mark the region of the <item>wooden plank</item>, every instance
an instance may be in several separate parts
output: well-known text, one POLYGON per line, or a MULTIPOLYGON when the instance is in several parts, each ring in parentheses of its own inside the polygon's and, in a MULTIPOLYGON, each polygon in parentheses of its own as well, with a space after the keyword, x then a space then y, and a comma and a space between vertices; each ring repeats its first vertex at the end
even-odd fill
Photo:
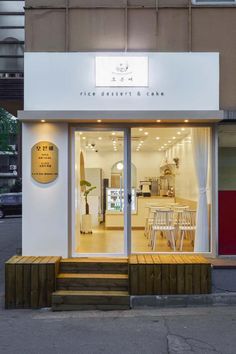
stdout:
POLYGON ((171 264, 169 264, 169 272, 170 286, 169 291, 170 289, 170 294, 177 294, 177 265, 173 263, 171 264))
POLYGON ((192 294, 193 292, 193 272, 192 265, 189 258, 185 256, 182 256, 183 259, 185 263, 184 267, 185 269, 185 294, 192 294))
POLYGON ((145 255, 146 264, 145 268, 146 274, 146 295, 152 295, 154 292, 154 275, 153 260, 151 256, 149 255, 145 255))
POLYGON ((159 255, 152 255, 152 257, 154 264, 160 264, 161 263, 159 255))
POLYGON ((51 304, 52 294, 56 289, 56 282, 55 265, 54 260, 52 260, 50 259, 47 264, 46 268, 47 276, 47 284, 46 289, 47 293, 46 298, 46 305, 47 307, 51 307, 51 304))
POLYGON ((27 257, 23 264, 23 294, 24 304, 24 308, 30 308, 31 306, 31 264, 35 257, 27 257))
POLYGON ((6 263, 5 266, 5 307, 6 309, 10 309, 15 308, 16 304, 16 271, 15 264, 13 263, 6 263))
POLYGON ((212 292, 211 291, 211 269, 209 264, 201 264, 201 293, 203 294, 212 292))
POLYGON ((19 309, 20 309, 24 307, 23 292, 23 265, 24 259, 23 256, 15 266, 16 278, 16 308, 19 309))
POLYGON ((36 257, 34 261, 32 262, 31 267, 31 308, 38 308, 39 306, 39 263, 41 259, 41 257, 36 257))
POLYGON ((139 291, 138 290, 138 264, 130 264, 129 269, 129 286, 130 294, 133 295, 138 295, 139 291))
POLYGON ((173 259, 175 260, 176 266, 176 294, 184 294, 185 290, 185 268, 183 263, 183 259, 179 256, 177 255, 173 255, 173 259))
POLYGON ((146 295, 146 263, 145 258, 143 255, 139 255, 137 256, 138 264, 138 295, 146 295))
POLYGON ((192 266, 193 272, 193 294, 200 294, 201 292, 201 265, 197 264, 193 264, 192 266))
POLYGON ((47 268, 46 263, 44 259, 41 259, 39 265, 39 294, 38 305, 40 308, 45 307, 46 307, 47 301, 47 268))
POLYGON ((182 264, 177 264, 177 294, 184 294, 185 292, 185 266, 182 264))
POLYGON ((162 294, 161 279, 161 267, 160 260, 158 255, 152 255, 154 265, 153 266, 154 277, 153 280, 153 294, 158 295, 162 294))
POLYGON ((164 263, 164 264, 161 265, 161 284, 162 294, 165 295, 169 294, 170 292, 169 269, 169 264, 164 263))

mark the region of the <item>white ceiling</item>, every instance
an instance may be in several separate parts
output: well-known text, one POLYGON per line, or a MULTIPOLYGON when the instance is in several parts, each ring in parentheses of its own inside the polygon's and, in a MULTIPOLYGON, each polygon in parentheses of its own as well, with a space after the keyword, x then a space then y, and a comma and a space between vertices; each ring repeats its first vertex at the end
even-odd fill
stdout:
MULTIPOLYGON (((169 147, 177 143, 184 138, 190 135, 190 128, 185 127, 167 128, 131 128, 132 146, 132 151, 144 151, 142 152, 165 151, 169 147)), ((81 143, 83 147, 87 149, 88 151, 92 150, 100 152, 104 152, 115 151, 115 149, 118 151, 123 151, 124 141, 124 133, 120 131, 82 131, 76 133, 76 137, 81 139, 81 143)))

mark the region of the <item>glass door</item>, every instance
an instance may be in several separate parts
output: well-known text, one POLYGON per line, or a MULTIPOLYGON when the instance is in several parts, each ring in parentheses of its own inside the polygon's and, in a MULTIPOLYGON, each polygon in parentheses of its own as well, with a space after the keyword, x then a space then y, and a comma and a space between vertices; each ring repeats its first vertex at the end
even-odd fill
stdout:
POLYGON ((72 234, 72 255, 77 256, 125 256, 129 253, 130 222, 131 194, 129 178, 130 144, 129 137, 129 132, 125 129, 105 129, 100 126, 95 128, 81 127, 73 131, 72 162, 73 169, 72 184, 72 203, 74 212, 72 223, 73 227, 72 234))

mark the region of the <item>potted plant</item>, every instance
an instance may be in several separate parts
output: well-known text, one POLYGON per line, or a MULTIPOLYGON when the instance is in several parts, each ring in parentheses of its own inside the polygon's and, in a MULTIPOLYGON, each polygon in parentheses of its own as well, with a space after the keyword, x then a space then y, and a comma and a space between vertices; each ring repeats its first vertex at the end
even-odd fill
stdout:
POLYGON ((96 186, 91 186, 91 183, 85 180, 81 180, 80 183, 81 189, 83 193, 83 195, 85 199, 85 213, 86 214, 82 215, 82 222, 81 233, 92 233, 92 220, 91 216, 89 212, 89 208, 88 197, 89 193, 93 190, 96 189, 96 186))

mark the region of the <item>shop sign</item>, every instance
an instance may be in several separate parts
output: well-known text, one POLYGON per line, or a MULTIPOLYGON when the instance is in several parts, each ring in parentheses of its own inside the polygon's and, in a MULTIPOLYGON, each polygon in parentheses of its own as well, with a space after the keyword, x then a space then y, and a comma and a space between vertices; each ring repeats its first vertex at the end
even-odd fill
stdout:
POLYGON ((96 58, 96 86, 99 87, 148 87, 148 56, 98 56, 96 58))
POLYGON ((33 146, 31 150, 31 172, 32 178, 36 181, 40 183, 44 183, 44 184, 52 182, 57 178, 58 174, 58 149, 56 145, 48 141, 40 141, 33 146))

